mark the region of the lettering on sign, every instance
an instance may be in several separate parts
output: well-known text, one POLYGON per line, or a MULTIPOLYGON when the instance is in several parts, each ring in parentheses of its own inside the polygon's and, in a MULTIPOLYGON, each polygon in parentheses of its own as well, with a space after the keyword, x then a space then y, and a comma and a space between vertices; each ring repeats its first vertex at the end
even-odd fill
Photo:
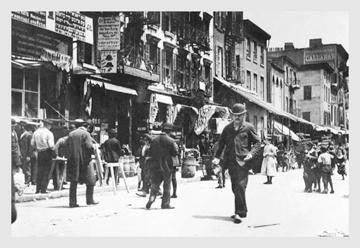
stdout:
POLYGON ((317 62, 321 62, 334 61, 336 56, 335 55, 335 51, 332 49, 317 49, 319 50, 304 51, 304 63, 307 64, 317 62))
POLYGON ((113 17, 99 17, 98 22, 98 50, 120 50, 120 18, 119 16, 115 16, 113 17))
POLYGON ((93 25, 92 18, 88 17, 76 12, 70 11, 56 11, 58 12, 50 11, 13 11, 12 14, 12 19, 20 21, 29 24, 61 34, 93 45, 93 25))

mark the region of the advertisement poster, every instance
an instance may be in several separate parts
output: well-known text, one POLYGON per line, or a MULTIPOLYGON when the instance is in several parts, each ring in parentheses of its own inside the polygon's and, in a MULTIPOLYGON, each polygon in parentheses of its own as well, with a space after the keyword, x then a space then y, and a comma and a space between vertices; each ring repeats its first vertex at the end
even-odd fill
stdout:
POLYGON ((116 73, 117 71, 117 51, 101 51, 101 67, 100 69, 101 73, 116 73))
POLYGON ((120 50, 120 17, 118 16, 114 16, 112 17, 99 17, 98 22, 98 50, 102 51, 103 50, 120 50))

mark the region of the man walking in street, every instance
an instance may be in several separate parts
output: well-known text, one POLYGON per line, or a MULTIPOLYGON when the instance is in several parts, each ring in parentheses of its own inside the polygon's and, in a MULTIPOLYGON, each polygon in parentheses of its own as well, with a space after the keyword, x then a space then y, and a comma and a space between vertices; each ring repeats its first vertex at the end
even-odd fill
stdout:
POLYGON ((69 136, 66 142, 67 143, 69 155, 68 160, 68 171, 70 183, 69 206, 71 208, 80 207, 77 203, 77 183, 83 184, 84 182, 86 185, 86 201, 87 205, 94 205, 99 203, 95 202, 93 198, 94 188, 95 182, 96 184, 95 169, 89 165, 91 160, 91 155, 93 152, 93 146, 90 135, 86 128, 88 124, 84 121, 78 118, 75 122, 76 129, 70 132, 69 136))
POLYGON ((235 223, 241 223, 241 217, 244 218, 247 216, 247 208, 245 194, 248 181, 248 171, 251 167, 249 162, 254 156, 258 155, 260 148, 260 140, 256 133, 253 125, 244 121, 246 110, 245 105, 237 103, 233 106, 231 111, 233 121, 225 127, 220 137, 219 143, 219 147, 212 162, 217 166, 219 163, 221 154, 225 147, 224 165, 226 169, 228 167, 232 185, 232 190, 235 197, 235 213, 232 217, 235 223))
POLYGON ((16 188, 14 184, 14 174, 21 166, 21 155, 19 146, 18 139, 15 129, 16 123, 17 125, 16 120, 12 119, 11 120, 11 166, 12 164, 11 173, 11 223, 15 222, 17 218, 17 213, 15 205, 15 193, 17 189, 16 188))
POLYGON ((51 122, 47 120, 43 120, 44 126, 38 128, 34 133, 31 141, 31 145, 36 149, 38 156, 37 182, 36 187, 36 193, 47 193, 48 179, 49 174, 51 167, 53 154, 54 142, 54 135, 50 130, 51 122))
POLYGON ((164 209, 171 209, 175 207, 170 206, 171 177, 172 171, 172 156, 178 156, 178 150, 177 146, 175 142, 169 135, 172 129, 172 125, 168 123, 164 123, 162 127, 162 132, 160 135, 153 139, 150 145, 150 149, 151 163, 150 167, 151 179, 151 190, 149 200, 145 208, 150 209, 152 204, 155 200, 158 193, 160 184, 163 182, 163 194, 161 208, 164 209))

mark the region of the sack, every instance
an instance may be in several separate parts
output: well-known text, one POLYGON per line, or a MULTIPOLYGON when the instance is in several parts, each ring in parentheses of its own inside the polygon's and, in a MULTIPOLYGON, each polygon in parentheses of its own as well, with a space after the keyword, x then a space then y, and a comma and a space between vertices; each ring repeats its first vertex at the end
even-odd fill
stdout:
POLYGON ((171 157, 172 159, 172 163, 173 167, 180 167, 180 162, 178 156, 173 156, 171 157))

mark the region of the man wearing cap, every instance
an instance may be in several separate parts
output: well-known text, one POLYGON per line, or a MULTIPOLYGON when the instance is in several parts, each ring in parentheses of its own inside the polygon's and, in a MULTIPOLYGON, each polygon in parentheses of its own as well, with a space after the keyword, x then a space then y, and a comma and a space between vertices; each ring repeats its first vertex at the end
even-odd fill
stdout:
MULTIPOLYGON (((117 129, 113 128, 108 131, 109 135, 109 139, 106 140, 101 146, 101 150, 103 151, 104 159, 106 162, 111 163, 116 163, 120 160, 119 159, 122 154, 122 150, 120 142, 116 137, 117 133, 117 129)), ((117 185, 118 183, 118 167, 114 167, 114 171, 115 181, 117 185)), ((108 175, 107 182, 108 183, 110 175, 108 175)))
POLYGON ((257 156, 260 150, 260 140, 256 133, 254 126, 249 123, 244 121, 246 110, 245 105, 237 103, 233 106, 231 112, 233 121, 224 128, 219 140, 219 148, 216 152, 213 161, 215 165, 219 164, 221 154, 225 148, 223 166, 229 169, 230 179, 231 177, 232 188, 235 198, 235 213, 232 217, 235 223, 241 223, 241 218, 245 218, 247 215, 247 210, 245 194, 248 181, 248 170, 251 169, 250 161, 253 157, 257 156))
POLYGON ((150 163, 151 184, 151 188, 149 200, 145 208, 150 209, 152 204, 155 200, 158 193, 160 184, 163 182, 163 194, 161 206, 162 209, 171 209, 173 208, 170 204, 171 179, 172 169, 172 156, 178 156, 178 148, 174 140, 169 136, 172 129, 172 125, 168 123, 164 123, 162 127, 162 133, 151 141, 150 147, 151 165, 150 163))
POLYGON ((51 167, 53 154, 54 142, 54 136, 50 129, 51 125, 51 121, 47 120, 43 120, 44 126, 40 126, 34 133, 31 141, 31 145, 36 149, 38 156, 37 182, 36 189, 36 193, 47 193, 48 179, 49 174, 51 167))
POLYGON ((68 148, 68 172, 70 184, 69 207, 71 208, 80 207, 77 203, 77 183, 83 184, 84 182, 86 185, 86 201, 87 205, 91 205, 98 204, 98 202, 95 202, 93 198, 94 188, 95 182, 96 184, 95 170, 90 163, 91 159, 91 155, 94 151, 94 150, 90 134, 87 130, 88 123, 80 119, 76 119, 75 122, 76 129, 70 132, 66 141, 68 148))

